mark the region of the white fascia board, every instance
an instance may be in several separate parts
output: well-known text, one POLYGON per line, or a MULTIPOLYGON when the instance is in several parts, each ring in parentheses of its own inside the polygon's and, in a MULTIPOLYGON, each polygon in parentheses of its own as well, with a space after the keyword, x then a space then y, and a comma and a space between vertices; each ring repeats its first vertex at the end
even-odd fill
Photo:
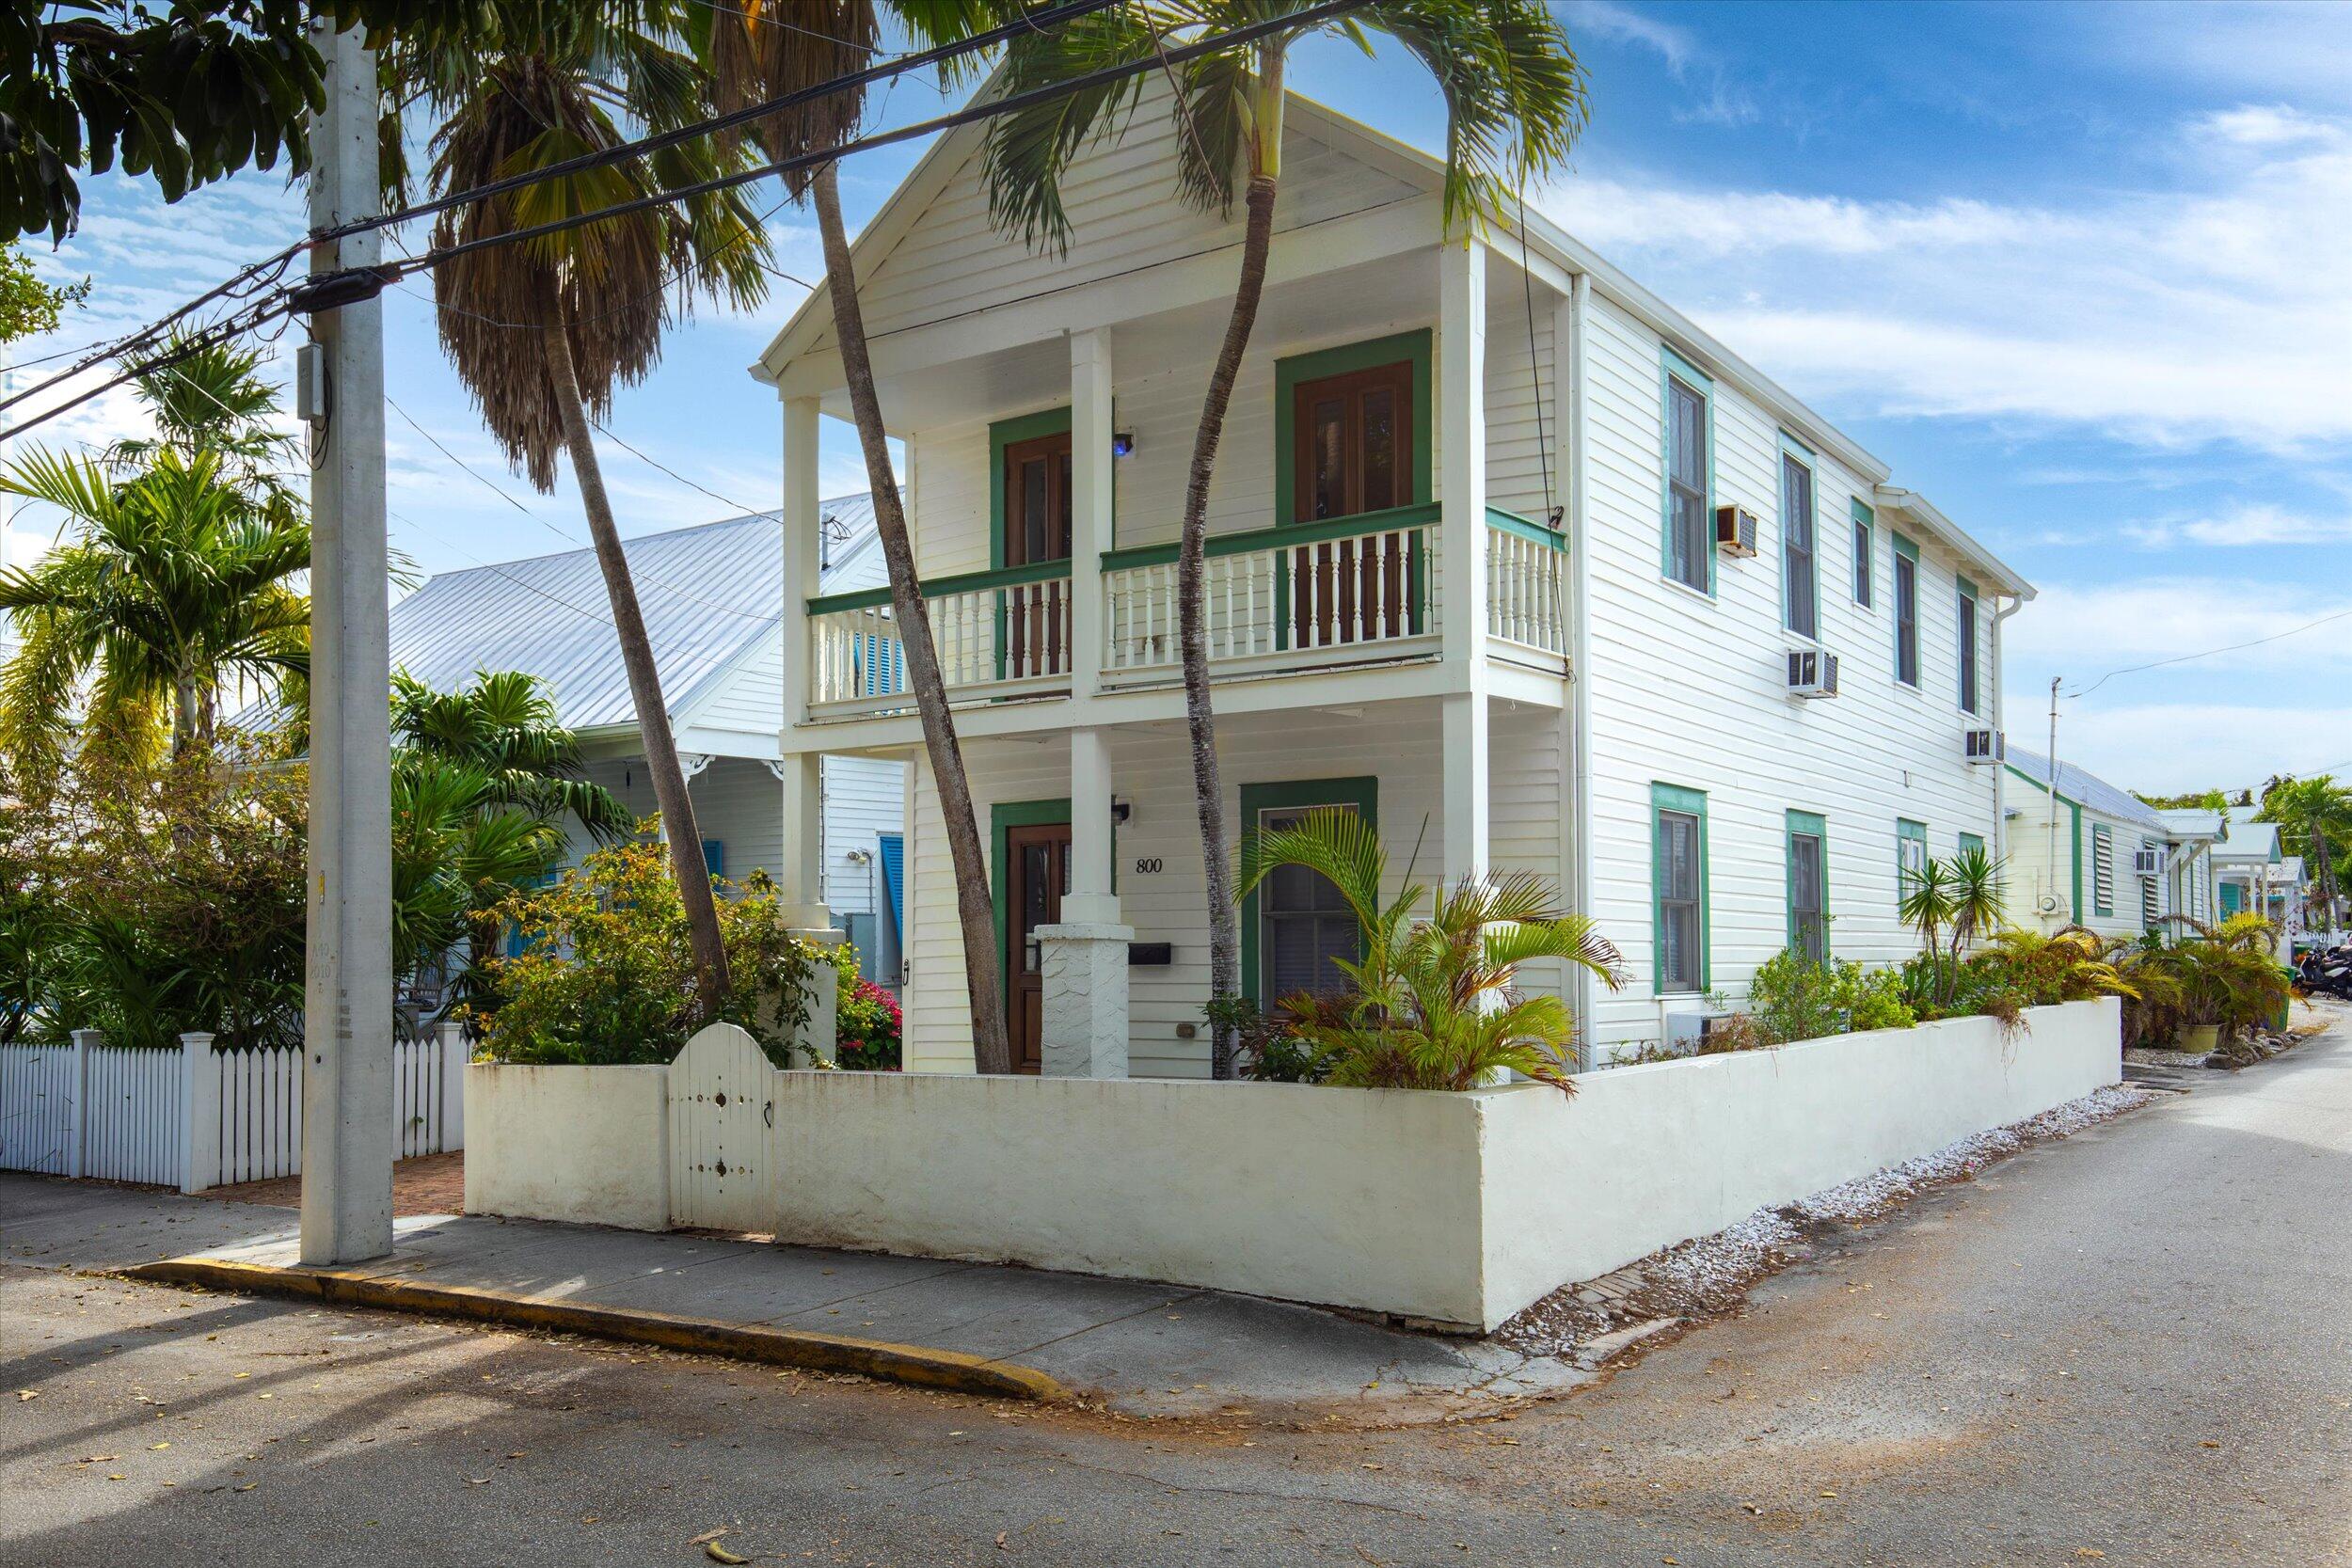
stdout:
POLYGON ((1917 492, 1881 482, 1873 489, 1878 508, 1901 513, 1916 521, 1925 531, 1957 553, 1998 591, 2017 597, 2021 602, 2035 598, 2037 591, 1917 492))

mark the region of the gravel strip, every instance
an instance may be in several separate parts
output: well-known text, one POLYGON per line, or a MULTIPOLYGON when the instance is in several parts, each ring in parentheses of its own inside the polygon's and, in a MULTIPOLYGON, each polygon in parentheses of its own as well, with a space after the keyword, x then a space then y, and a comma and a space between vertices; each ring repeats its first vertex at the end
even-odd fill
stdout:
POLYGON ((1739 1307, 1750 1285, 1800 1254, 1809 1229, 1831 1224, 1860 1222, 1883 1214, 1928 1188, 1963 1180, 2033 1143, 2061 1138, 2146 1104, 2159 1095, 2133 1084, 2107 1086, 2023 1121, 1973 1134, 1937 1151, 1808 1196, 1787 1205, 1763 1208, 1721 1231, 1672 1245, 1604 1278, 1565 1286, 1519 1313, 1495 1332, 1495 1339, 1523 1353, 1575 1359, 1586 1344, 1629 1324, 1662 1318, 1720 1317, 1739 1307))

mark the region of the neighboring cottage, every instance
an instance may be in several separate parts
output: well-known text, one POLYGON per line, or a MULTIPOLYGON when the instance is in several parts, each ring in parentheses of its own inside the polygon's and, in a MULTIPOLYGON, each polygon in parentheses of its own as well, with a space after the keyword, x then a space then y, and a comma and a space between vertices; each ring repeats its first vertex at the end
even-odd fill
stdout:
MULTIPOLYGON (((784 803, 779 784, 781 539, 777 515, 765 513, 632 538, 624 542, 711 870, 735 879, 760 868, 783 879, 787 868, 784 803)), ((602 578, 591 548, 440 573, 391 609, 391 663, 439 690, 464 685, 477 670, 519 670, 544 678, 553 694, 561 721, 580 736, 595 778, 643 816, 657 810, 602 578)), ((904 768, 892 759, 840 757, 824 761, 816 863, 821 868, 818 899, 858 945, 870 976, 896 986, 904 768)), ((821 502, 821 579, 828 589, 850 592, 887 580, 867 497, 860 495, 821 502)), ((575 856, 589 847, 576 833, 575 856)))
POLYGON ((2177 840, 2162 816, 2137 797, 2070 763, 2053 764, 2040 753, 2013 745, 2008 749, 2007 851, 2011 919, 2048 932, 2075 923, 2107 936, 2134 936, 2161 927, 2166 916, 2194 903, 2206 866, 2199 838, 2177 840))
MULTIPOLYGON (((1900 867, 2001 838, 2000 622, 2032 588, 1869 453, 1694 325, 1539 215, 1468 245, 1440 239, 1438 162, 1294 95, 1269 283, 1212 483, 1206 603, 1228 819, 1237 832, 1331 804, 1378 819, 1399 880, 1519 868, 1555 879, 1627 956, 1629 983, 1614 995, 1538 964, 1526 984, 1574 987, 1595 1057, 1667 1034, 1788 943, 1883 962, 1917 950, 1899 916, 1900 867)), ((1206 1070, 1207 924, 1175 642, 1174 555, 1189 450, 1233 285, 1241 218, 1193 214, 1174 198, 1174 130, 1156 84, 1120 135, 1089 150, 1066 185, 1074 233, 1067 255, 1037 256, 989 228, 976 125, 945 135, 859 236, 854 251, 883 411, 907 450, 914 543, 989 852, 1019 1062, 1030 1070, 1189 1075, 1206 1070)), ((952 872, 885 594, 822 592, 814 578, 818 420, 848 415, 828 297, 818 289, 755 368, 785 403, 788 752, 807 790, 821 753, 910 757, 908 1059, 914 1069, 968 1070, 973 1060, 952 872)), ((1244 987, 1258 1002, 1336 982, 1355 934, 1325 886, 1281 877, 1242 907, 1244 987)))

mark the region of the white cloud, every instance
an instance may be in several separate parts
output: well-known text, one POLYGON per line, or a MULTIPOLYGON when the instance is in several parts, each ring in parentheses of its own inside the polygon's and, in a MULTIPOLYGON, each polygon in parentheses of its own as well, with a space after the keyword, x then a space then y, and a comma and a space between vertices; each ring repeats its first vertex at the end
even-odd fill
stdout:
POLYGON ((2125 525, 2124 532, 2146 546, 2162 547, 2182 544, 2220 547, 2314 544, 2352 544, 2352 515, 2322 515, 2293 512, 2265 502, 2238 506, 2215 515, 2190 515, 2125 525))
MULTIPOLYGON (((2058 744, 2061 755, 2122 787, 2158 794, 2216 787, 2233 790, 2259 786, 2274 773, 2345 772, 2352 762, 2352 707, 2284 707, 2222 704, 2154 704, 2127 706, 2070 708, 2061 718, 2058 744)), ((2037 727, 2033 746, 2045 744, 2037 727)))
MULTIPOLYGON (((2159 578, 2105 583, 2048 586, 2004 626, 2004 659, 2012 673, 2063 674, 2069 691, 2084 690, 2109 672, 2227 647, 2234 650, 2129 675, 2119 674, 2099 689, 2109 701, 2193 680, 2205 684, 2249 674, 2299 673, 2322 679, 2352 670, 2352 594, 2300 590, 2261 578, 2159 578), (2323 624, 2291 636, 2278 636, 2316 622, 2323 624)), ((2352 749, 2352 728, 2336 733, 2337 743, 2352 749)))
POLYGON ((1773 190, 1707 190, 1621 179, 1578 179, 1560 187, 1546 201, 1571 230, 1655 283, 1740 352, 1804 392, 1872 413, 2032 420, 2090 428, 2158 449, 2222 438, 2277 451, 2352 439, 2352 402, 2341 394, 2352 346, 2352 123, 2257 104, 2187 122, 2176 137, 2184 188, 2100 195, 2077 206, 1963 200, 1871 201, 1773 190))

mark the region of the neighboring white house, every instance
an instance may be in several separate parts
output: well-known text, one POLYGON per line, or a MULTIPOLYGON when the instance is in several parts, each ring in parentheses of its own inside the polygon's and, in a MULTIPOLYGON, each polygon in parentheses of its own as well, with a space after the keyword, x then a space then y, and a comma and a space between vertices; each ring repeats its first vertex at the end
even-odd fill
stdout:
POLYGON ((2299 906, 2299 861, 2291 878, 2277 825, 2257 819, 2259 805, 2226 807, 2227 838, 2214 852, 2217 914, 2222 919, 2245 911, 2261 912, 2280 927, 2277 950, 2282 955, 2292 952, 2292 940, 2300 924, 2288 906, 2299 906), (2288 889, 2295 888, 2298 896, 2290 901, 2288 889))
MULTIPOLYGON (((1291 101, 1270 277, 1211 487, 1207 614, 1228 819, 1236 832, 1325 803, 1377 817, 1396 881, 1520 868, 1556 879, 1629 960, 1624 990, 1579 997, 1597 1055, 1662 1031, 1796 939, 1874 961, 1916 951, 1898 917, 1899 866, 2001 836, 1998 623, 2032 589, 1869 454, 1708 334, 1540 216, 1466 245, 1440 238, 1438 162, 1305 100, 1291 101)), ((914 546, 990 858, 1019 1058, 1030 1069, 1191 1075, 1206 1070, 1207 915, 1174 640, 1174 553, 1188 453, 1234 281, 1240 218, 1196 214, 1175 198, 1174 131, 1155 88, 1124 131, 1085 155, 1065 189, 1074 230, 1067 255, 1037 256, 989 228, 976 126, 945 135, 858 237, 855 252, 882 408, 906 447, 914 546)), ((819 416, 848 413, 828 300, 820 288, 755 367, 784 401, 787 549, 787 793, 815 791, 820 752, 910 762, 908 1066, 968 1071, 970 1031, 950 861, 883 594, 816 593, 819 416)), ((1336 978, 1354 929, 1312 878, 1281 878, 1243 906, 1244 988, 1260 1002, 1336 978)))
POLYGON ((2010 918, 2048 932, 2074 923, 2108 936, 2134 936, 2157 927, 2171 911, 2190 852, 2178 849, 2162 816, 2137 797, 2072 764, 2058 763, 2055 776, 2047 757, 2013 745, 2008 749, 2007 836, 2010 918))
MULTIPOLYGON (((784 571, 777 516, 755 515, 628 539, 625 545, 711 869, 737 879, 756 868, 780 876, 787 862, 777 729, 781 708, 778 603, 784 571)), ((462 686, 478 671, 521 671, 543 677, 553 693, 561 721, 580 735, 595 778, 642 816, 657 810, 603 581, 593 550, 585 549, 438 574, 391 609, 391 663, 439 690, 462 686)), ((903 768, 886 758, 824 758, 814 848, 822 870, 818 900, 858 944, 869 974, 893 986, 898 982, 897 882, 904 801, 903 768)), ((887 580, 866 497, 822 501, 820 579, 829 591, 856 591, 887 580)), ((576 831, 575 856, 590 847, 576 831)))
POLYGON ((2220 919, 2216 856, 2229 835, 2229 821, 2225 812, 2205 808, 2166 808, 2156 812, 2166 828, 2170 846, 2168 865, 2172 868, 2167 893, 2171 911, 2200 923, 2211 924, 2220 919))

